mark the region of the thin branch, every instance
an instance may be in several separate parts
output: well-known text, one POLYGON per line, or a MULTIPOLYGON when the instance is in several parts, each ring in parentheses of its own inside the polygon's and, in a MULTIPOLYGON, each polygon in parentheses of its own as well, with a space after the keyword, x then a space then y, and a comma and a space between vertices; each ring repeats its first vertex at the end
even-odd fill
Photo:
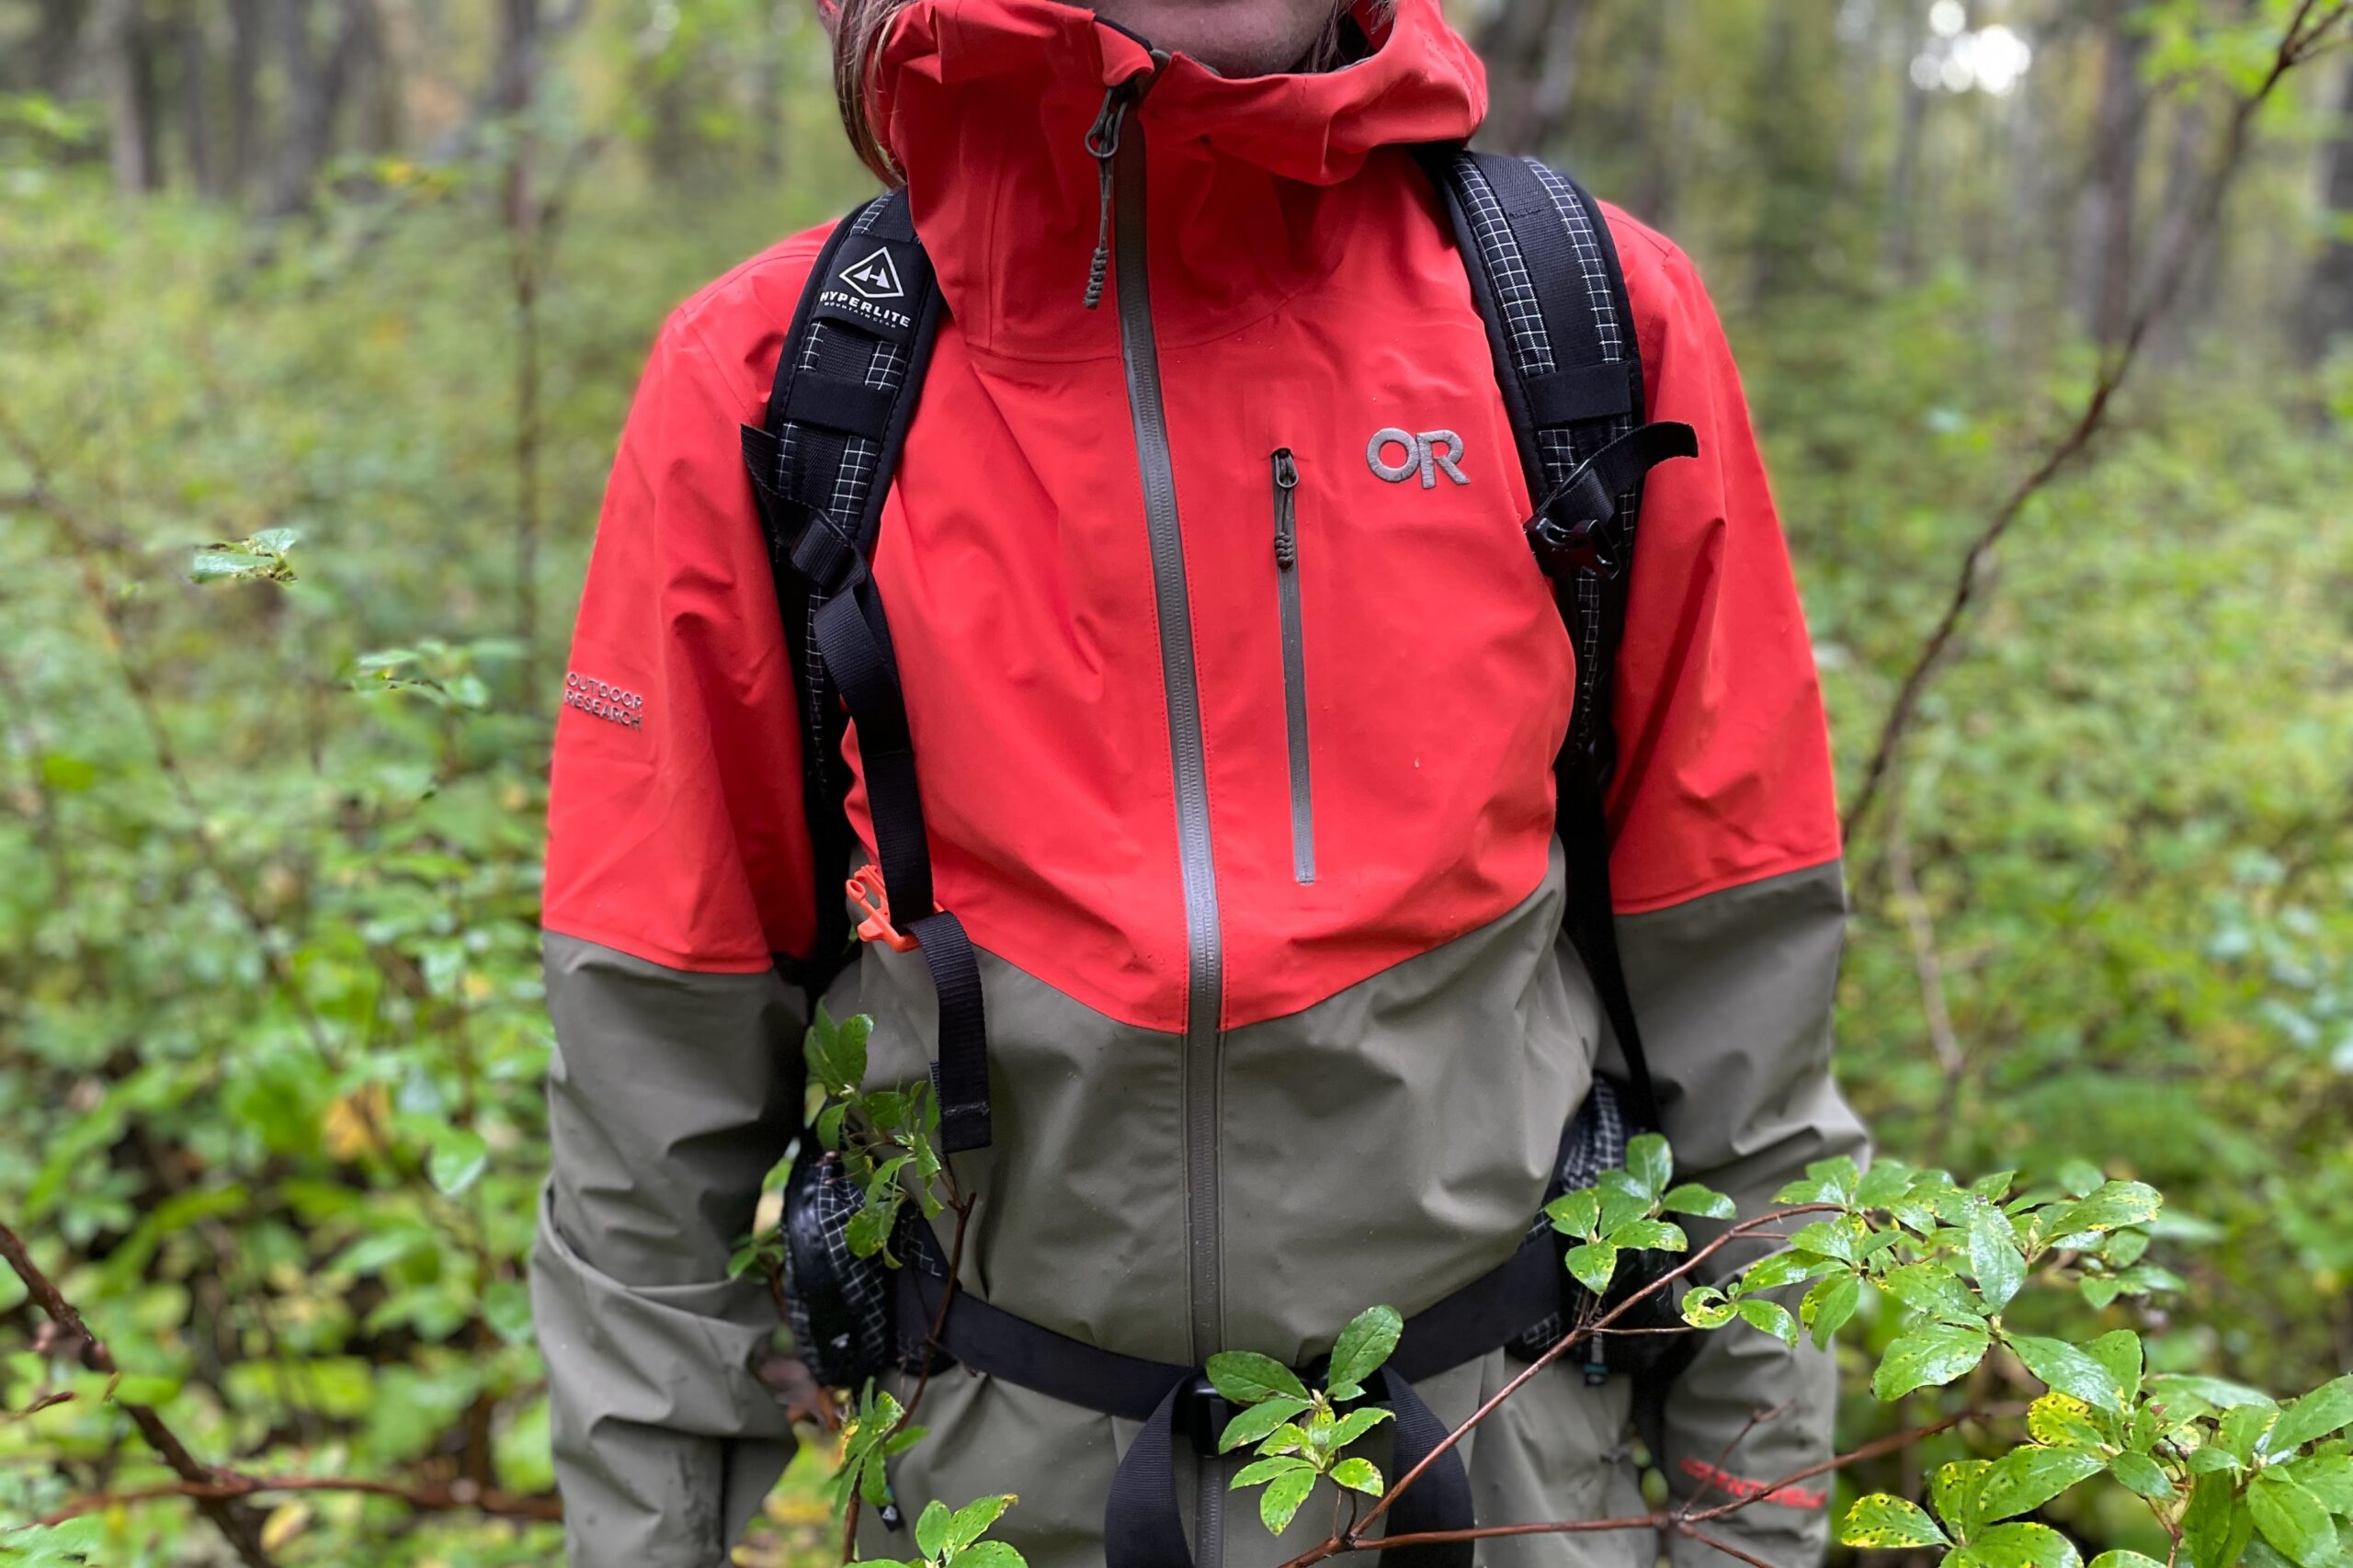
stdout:
POLYGON ((1686 1526, 1676 1526, 1677 1532, 1705 1546, 1736 1559, 1753 1568, 1777 1568, 1774 1564, 1715 1537, 1686 1526))
MULTIPOLYGON (((113 1377, 119 1369, 106 1345, 91 1331, 79 1312, 33 1260, 23 1240, 4 1222, 0 1222, 0 1256, 24 1282, 29 1296, 76 1349, 75 1355, 84 1367, 113 1377)), ((209 1489, 226 1480, 224 1473, 200 1463, 153 1407, 123 1401, 120 1405, 153 1451, 189 1486, 209 1489)), ((272 1558, 262 1545, 259 1520, 234 1497, 197 1495, 199 1510, 217 1527, 244 1568, 276 1568, 272 1558)))
POLYGON ((1908 1448, 1986 1413, 1973 1410, 1881 1438, 1844 1455, 1798 1470, 1764 1484, 1749 1495, 1702 1510, 1679 1509, 1654 1514, 1578 1520, 1548 1521, 1407 1533, 1364 1540, 1358 1530, 1328 1541, 1288 1563, 1283 1568, 1302 1568, 1343 1553, 1489 1539, 1539 1535, 1586 1534, 1640 1529, 1667 1530, 1693 1536, 1695 1527, 1738 1513, 1800 1482, 1908 1448))
POLYGON ((76 1499, 38 1521, 51 1526, 104 1507, 184 1497, 204 1505, 275 1493, 347 1493, 392 1498, 421 1511, 471 1511, 489 1517, 543 1522, 562 1520, 562 1502, 554 1494, 512 1494, 461 1480, 447 1484, 404 1485, 393 1483, 327 1476, 253 1475, 222 1471, 210 1480, 85 1495, 76 1499))
MULTIPOLYGON (((2154 327, 2171 312, 2202 247, 2186 244, 2173 249, 2131 321, 2120 345, 2107 356, 2075 419, 1987 520, 1966 551, 1950 600, 1909 671, 1882 726, 1860 786, 1844 815, 1843 832, 1850 843, 1877 799, 1929 685, 1947 656, 1975 598, 1990 556, 2030 503, 2084 454, 2105 426, 2116 396, 2131 376, 2154 327)), ((2202 192, 2189 233, 2212 234, 2253 139, 2255 118, 2290 73, 2319 52, 2330 34, 2353 10, 2353 0, 2335 0, 2324 9, 2318 0, 2302 0, 2282 36, 2270 67, 2260 84, 2238 101, 2226 132, 2222 154, 2202 192)))
MULTIPOLYGON (((1343 1551, 1366 1550, 1363 1532, 1438 1461, 1525 1385, 1574 1346, 1605 1330, 1646 1299, 1688 1275, 1729 1245, 1798 1214, 1843 1211, 1838 1204, 1818 1203, 1783 1208, 1734 1225, 1688 1256, 1681 1264, 1639 1290, 1591 1323, 1574 1325, 1451 1431, 1417 1463, 1406 1471, 1349 1531, 1289 1562, 1282 1568, 1305 1568, 1343 1551)), ((1607 1528, 1629 1528, 1616 1523, 1607 1528)))

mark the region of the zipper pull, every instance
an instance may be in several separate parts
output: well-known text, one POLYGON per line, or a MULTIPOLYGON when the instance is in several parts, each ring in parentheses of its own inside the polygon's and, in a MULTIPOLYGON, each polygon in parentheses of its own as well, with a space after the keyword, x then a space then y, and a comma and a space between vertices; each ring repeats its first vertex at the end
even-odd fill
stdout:
POLYGON ((1114 176, 1113 167, 1126 112, 1134 97, 1131 82, 1123 82, 1107 90, 1101 109, 1085 139, 1085 150, 1098 166, 1098 233, 1084 298, 1085 309, 1097 309, 1104 292, 1110 258, 1114 176))
POLYGON ((1289 448, 1275 449, 1271 456, 1276 501, 1275 554, 1279 569, 1285 572, 1295 569, 1297 562, 1296 515, 1294 494, 1299 479, 1294 455, 1289 448))

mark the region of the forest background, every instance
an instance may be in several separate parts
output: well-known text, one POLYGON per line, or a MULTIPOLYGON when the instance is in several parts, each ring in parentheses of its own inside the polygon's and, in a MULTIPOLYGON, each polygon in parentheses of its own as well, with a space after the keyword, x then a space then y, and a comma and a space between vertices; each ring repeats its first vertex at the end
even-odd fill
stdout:
MULTIPOLYGON (((545 1140, 536 910, 545 767, 566 632, 612 448, 642 355, 665 311, 708 277, 870 190, 835 126, 823 36, 804 0, 0 0, 0 1218, 113 1354, 109 1378, 0 1268, 0 1526, 166 1480, 134 1411, 149 1408, 208 1465, 381 1481, 394 1494, 274 1492, 251 1507, 277 1562, 470 1568, 553 1560, 544 1392, 521 1277, 545 1140)), ((2061 1180, 2082 1161, 2165 1189, 2148 1295, 2084 1305, 2145 1335, 2153 1364, 2302 1390, 2353 1364, 2353 56, 2313 59, 2239 123, 2289 0, 1531 0, 1459 9, 1495 77, 1490 145, 1542 151, 1693 251, 1727 315, 1774 467, 1831 704, 1850 823, 1855 926, 1838 1006, 1843 1077, 1887 1150, 1912 1161, 2061 1180)), ((108 1564, 231 1562, 203 1510, 170 1499, 107 1506, 108 1564)), ((781 1487, 745 1563, 823 1561, 815 1453, 781 1487)), ((2113 1486, 2069 1495, 2061 1520, 2085 1543, 2131 1539, 2134 1502, 2113 1486)), ((1935 1391, 1881 1407, 1857 1382, 1849 1444, 1942 1409, 1935 1391)), ((1922 1465, 1967 1446, 1965 1430, 1856 1475, 1915 1495, 1922 1465)), ((1869 1311, 1845 1336, 1858 1369, 1896 1328, 1869 1311)))

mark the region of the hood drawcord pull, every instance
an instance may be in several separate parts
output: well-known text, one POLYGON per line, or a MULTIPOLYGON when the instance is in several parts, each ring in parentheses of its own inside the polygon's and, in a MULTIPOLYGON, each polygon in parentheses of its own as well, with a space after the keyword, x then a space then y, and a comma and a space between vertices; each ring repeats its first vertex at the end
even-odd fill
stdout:
POLYGON ((1084 302, 1087 310, 1098 308, 1104 292, 1111 255, 1114 183, 1114 162, 1126 113, 1136 94, 1131 82, 1123 82, 1108 89, 1100 112, 1086 135, 1085 144, 1087 153, 1097 162, 1099 211, 1097 242, 1091 259, 1084 302))

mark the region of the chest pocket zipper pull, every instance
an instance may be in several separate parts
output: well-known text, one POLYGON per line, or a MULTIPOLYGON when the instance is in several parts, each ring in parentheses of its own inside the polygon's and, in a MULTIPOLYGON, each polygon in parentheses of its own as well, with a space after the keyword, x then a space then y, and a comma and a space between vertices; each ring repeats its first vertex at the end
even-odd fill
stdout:
POLYGON ((1313 884, 1316 875, 1312 786, 1308 742, 1308 721, 1296 504, 1299 474, 1294 454, 1286 447, 1271 453, 1274 518, 1274 551, 1277 566, 1295 880, 1302 886, 1313 884))

